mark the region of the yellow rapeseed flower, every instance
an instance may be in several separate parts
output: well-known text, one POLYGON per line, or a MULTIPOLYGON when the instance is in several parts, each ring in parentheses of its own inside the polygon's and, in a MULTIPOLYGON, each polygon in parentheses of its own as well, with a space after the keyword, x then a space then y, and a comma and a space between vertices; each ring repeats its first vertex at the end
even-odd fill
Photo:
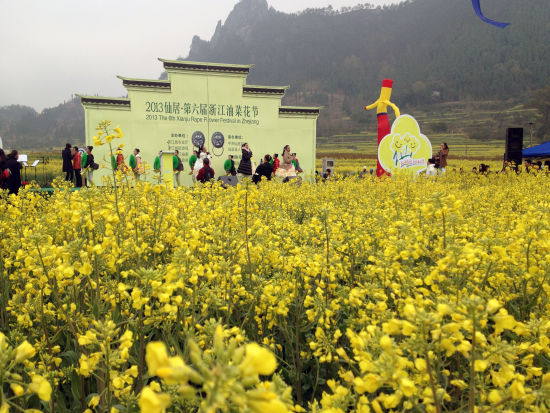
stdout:
POLYGON ((382 383, 379 378, 375 374, 370 373, 365 376, 361 378, 355 378, 353 382, 354 386, 356 390, 359 394, 366 393, 364 392, 372 393, 376 392, 382 383))
POLYGON ((485 370, 488 366, 489 364, 487 361, 483 360, 475 360, 474 365, 474 370, 477 372, 481 372, 485 370))
POLYGON ((152 377, 153 376, 157 375, 157 371, 162 368, 170 367, 169 359, 165 344, 161 342, 149 342, 146 347, 146 355, 145 359, 148 367, 149 373, 152 377))
POLYGON ((31 358, 36 354, 36 351, 32 345, 25 340, 24 342, 19 345, 16 349, 16 356, 15 360, 17 364, 18 363, 31 358))
POLYGON ((91 398, 88 404, 88 407, 94 408, 98 406, 100 400, 100 396, 96 395, 91 398))
POLYGON ((518 399, 522 398, 525 394, 525 389, 523 385, 520 381, 516 380, 514 380, 510 386, 510 391, 513 399, 518 399))
POLYGON ((265 401, 250 401, 249 406, 251 410, 257 413, 286 413, 289 411, 286 406, 283 402, 277 399, 265 401))
POLYGON ((97 341, 97 337, 95 333, 95 332, 88 330, 84 335, 80 335, 78 338, 78 343, 83 346, 88 345, 97 341))
POLYGON ((498 313, 493 316, 495 323, 495 334, 500 334, 503 330, 507 329, 509 330, 513 330, 517 323, 513 316, 509 315, 505 308, 501 308, 498 313))
POLYGON ((100 137, 96 136, 95 135, 92 139, 94 144, 94 146, 99 146, 104 145, 104 143, 101 139, 100 137))
POLYGON ((488 313, 491 314, 495 313, 501 306, 498 300, 494 299, 490 299, 487 304, 487 306, 486 308, 488 313))
POLYGON ((262 347, 255 343, 245 345, 245 358, 241 364, 241 368, 244 376, 259 374, 262 375, 269 375, 273 374, 277 366, 277 362, 272 352, 262 347))
POLYGON ((138 403, 142 413, 164 413, 167 407, 169 407, 171 402, 169 395, 165 394, 160 394, 156 393, 148 386, 143 388, 139 398, 138 403))
POLYGON ((37 394, 40 399, 44 401, 49 401, 51 397, 52 389, 50 383, 43 377, 39 375, 32 376, 32 382, 29 386, 30 391, 37 394))
POLYGON ((498 390, 491 390, 488 396, 488 399, 491 404, 495 404, 500 402, 502 399, 498 390))

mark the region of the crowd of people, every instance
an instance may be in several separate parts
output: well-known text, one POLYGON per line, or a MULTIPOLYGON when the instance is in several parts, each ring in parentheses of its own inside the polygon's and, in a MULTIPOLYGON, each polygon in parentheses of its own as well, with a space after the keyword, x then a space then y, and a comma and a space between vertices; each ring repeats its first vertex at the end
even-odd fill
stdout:
MULTIPOLYGON (((266 154, 257 166, 252 159, 253 154, 247 142, 241 146, 242 157, 237 168, 233 156, 229 155, 224 164, 225 175, 230 176, 248 177, 255 183, 261 182, 262 177, 270 181, 273 175, 285 178, 294 177, 303 172, 295 153, 291 153, 290 145, 286 145, 283 149, 281 162, 278 154, 271 155, 266 154)), ((68 143, 62 153, 63 164, 62 169, 66 180, 74 183, 76 187, 94 185, 93 174, 100 166, 94 162, 93 146, 87 146, 85 152, 68 143)), ((193 182, 205 183, 214 179, 216 174, 212 166, 212 157, 204 145, 200 149, 194 150, 188 162, 193 182)), ((140 180, 146 169, 141 157, 140 148, 134 148, 127 165, 122 151, 122 147, 118 147, 112 157, 112 168, 127 173, 131 173, 136 180, 140 180)), ((181 187, 181 176, 185 169, 178 150, 174 150, 173 158, 174 187, 181 187)), ((160 172, 163 152, 160 151, 153 164, 153 171, 160 172)))
MULTIPOLYGON (((253 161, 253 154, 247 142, 240 147, 242 155, 237 168, 233 155, 229 155, 223 166, 225 175, 230 176, 248 177, 257 185, 262 179, 270 180, 275 176, 287 181, 303 172, 295 153, 292 153, 289 145, 285 145, 280 156, 276 153, 272 155, 266 153, 257 166, 253 161)), ((68 143, 62 153, 63 164, 62 170, 65 174, 65 180, 74 182, 75 187, 93 185, 94 171, 100 167, 95 161, 92 146, 86 146, 83 150, 68 143)), ((17 149, 7 154, 0 148, 0 189, 7 189, 10 194, 17 194, 22 185, 21 175, 22 165, 18 160, 19 156, 17 149)), ((204 145, 200 149, 194 150, 188 162, 193 182, 205 183, 215 179, 216 173, 211 164, 212 157, 204 145)), ((112 157, 112 166, 114 170, 120 170, 132 174, 136 180, 140 180, 145 171, 139 148, 134 148, 126 165, 121 145, 112 157)), ((447 143, 443 142, 435 156, 429 159, 424 174, 429 177, 444 174, 447 170, 449 150, 447 143)), ((514 165, 510 162, 504 162, 503 168, 495 173, 511 171, 532 173, 540 171, 550 172, 550 160, 540 161, 525 160, 524 165, 514 165)), ((181 187, 181 175, 186 169, 177 149, 173 155, 174 187, 181 187)), ((478 167, 472 167, 472 173, 486 175, 492 173, 488 164, 481 163, 478 167)), ((315 171, 315 181, 325 181, 333 179, 333 170, 327 169, 321 176, 315 171)), ((375 171, 364 166, 362 170, 358 173, 359 177, 374 175, 375 171)), ((161 166, 162 150, 154 161, 153 169, 160 172, 161 166)), ((354 174, 345 174, 344 178, 354 174)), ((457 172, 454 167, 452 172, 457 172)), ((459 172, 464 172, 462 167, 459 172)))
MULTIPOLYGON (((224 164, 224 169, 225 175, 230 176, 248 177, 255 183, 259 182, 264 178, 270 181, 274 175, 284 179, 294 177, 303 172, 300 166, 296 153, 291 153, 291 149, 289 145, 284 146, 282 153, 282 163, 277 152, 272 156, 268 154, 261 158, 259 164, 255 165, 252 160, 253 154, 248 143, 244 143, 241 147, 241 159, 236 169, 233 155, 229 155, 224 164)), ((194 182, 200 182, 205 183, 210 180, 214 179, 215 173, 211 166, 211 156, 204 146, 198 150, 194 151, 189 160, 189 164, 194 182)))
POLYGON ((93 146, 86 146, 86 148, 82 150, 77 147, 67 143, 65 147, 62 151, 62 172, 64 172, 66 181, 74 182, 75 187, 79 187, 86 186, 88 183, 93 185, 93 171, 99 169, 99 165, 95 161, 93 153, 93 146), (84 180, 82 174, 84 171, 84 180))

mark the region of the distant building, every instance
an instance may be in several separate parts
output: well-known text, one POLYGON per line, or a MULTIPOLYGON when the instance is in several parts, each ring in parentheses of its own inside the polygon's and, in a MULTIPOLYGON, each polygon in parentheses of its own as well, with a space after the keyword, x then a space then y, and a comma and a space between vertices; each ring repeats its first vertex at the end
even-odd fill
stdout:
MULTIPOLYGON (((223 163, 229 154, 234 155, 237 165, 241 156, 241 145, 247 141, 253 153, 253 159, 256 165, 265 154, 281 153, 284 145, 291 144, 292 151, 297 153, 303 170, 312 173, 315 167, 316 141, 316 123, 320 108, 282 106, 281 101, 288 87, 247 85, 245 81, 252 65, 231 65, 160 59, 168 75, 168 80, 155 80, 133 79, 119 76, 128 92, 128 98, 114 98, 78 95, 85 110, 86 143, 93 146, 92 137, 97 134, 95 128, 100 121, 107 119, 112 121, 112 126, 120 125, 123 132, 124 153, 129 154, 135 146, 141 150, 142 160, 152 165, 159 150, 170 151, 178 149, 185 166, 195 147, 204 144, 213 157, 212 164, 218 176, 223 174, 223 163)), ((108 159, 108 144, 94 149, 96 160, 108 159)), ((98 176, 107 175, 111 171, 103 168, 98 171, 98 176)), ((190 176, 185 173, 185 183, 192 184, 190 176)))

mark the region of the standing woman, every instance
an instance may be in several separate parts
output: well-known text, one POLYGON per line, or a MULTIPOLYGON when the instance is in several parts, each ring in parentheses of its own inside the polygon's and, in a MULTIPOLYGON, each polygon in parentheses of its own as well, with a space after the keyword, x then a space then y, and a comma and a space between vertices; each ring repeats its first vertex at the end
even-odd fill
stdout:
POLYGON ((180 187, 181 185, 180 179, 180 175, 184 168, 181 158, 179 156, 179 150, 176 149, 174 152, 173 159, 173 172, 175 180, 174 185, 174 187, 180 187))
MULTIPOLYGON (((134 173, 134 177, 136 181, 140 180, 140 176, 143 172, 142 162, 139 148, 135 148, 133 152, 133 164, 135 165, 130 164, 132 167, 134 173)), ((129 161, 132 162, 132 156, 129 161)))
POLYGON ((116 151, 116 169, 119 170, 124 171, 127 169, 125 164, 123 152, 122 154, 122 148, 123 147, 119 146, 116 151))
POLYGON ((276 175, 283 178, 296 176, 296 172, 294 166, 292 162, 293 161, 293 157, 290 151, 291 150, 289 145, 285 145, 283 149, 282 156, 282 161, 276 171, 276 175))
POLYGON ((62 152, 62 156, 63 162, 62 172, 66 172, 65 180, 68 181, 72 181, 73 179, 73 171, 72 158, 73 158, 71 150, 72 145, 69 143, 67 143, 65 148, 62 152))
POLYGON ((446 171, 447 163, 447 159, 449 151, 449 147, 448 147, 447 143, 443 142, 440 146, 440 149, 436 155, 436 160, 439 160, 439 169, 440 173, 445 173, 446 171))
POLYGON ((92 154, 93 146, 87 146, 86 149, 86 159, 85 163, 83 167, 86 171, 86 184, 90 186, 91 186, 95 185, 93 181, 93 174, 94 168, 96 165, 94 161, 94 155, 92 154))
POLYGON ((5 173, 7 166, 6 160, 7 161, 4 150, 0 148, 0 189, 5 189, 7 175, 9 175, 5 173))
POLYGON ((278 158, 279 158, 278 154, 274 154, 272 161, 273 161, 273 173, 276 173, 276 171, 280 166, 280 162, 278 158))
POLYGON ((73 169, 75 176, 76 182, 75 186, 78 187, 82 187, 82 183, 81 168, 82 170, 81 156, 80 154, 77 146, 74 146, 72 150, 73 162, 73 169))
POLYGON ((248 177, 252 176, 252 162, 251 164, 252 153, 249 147, 248 143, 244 143, 241 148, 242 152, 242 157, 237 170, 238 173, 248 177))
POLYGON ((18 161, 18 154, 17 150, 12 150, 10 154, 8 155, 6 163, 6 167, 9 171, 9 176, 6 181, 6 186, 9 191, 9 194, 17 194, 21 185, 22 187, 20 171, 23 167, 18 161))

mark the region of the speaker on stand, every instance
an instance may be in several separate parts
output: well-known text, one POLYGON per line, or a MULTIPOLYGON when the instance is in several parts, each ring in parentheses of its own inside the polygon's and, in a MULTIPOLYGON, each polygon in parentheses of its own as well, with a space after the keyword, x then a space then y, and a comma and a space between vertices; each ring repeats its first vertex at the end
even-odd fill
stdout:
POLYGON ((517 166, 522 164, 523 138, 523 128, 507 128, 506 141, 506 145, 505 160, 513 163, 517 166))

